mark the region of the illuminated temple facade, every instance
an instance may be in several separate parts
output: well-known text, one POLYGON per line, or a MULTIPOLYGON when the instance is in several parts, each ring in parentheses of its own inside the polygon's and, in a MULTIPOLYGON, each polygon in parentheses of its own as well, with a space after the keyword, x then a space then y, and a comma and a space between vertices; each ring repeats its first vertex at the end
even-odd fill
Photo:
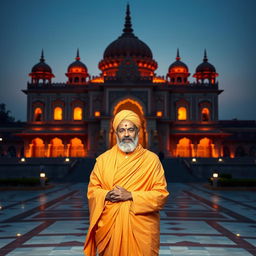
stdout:
POLYGON ((145 147, 157 153, 162 152, 169 157, 232 157, 246 155, 255 155, 255 138, 246 142, 236 137, 242 129, 232 121, 219 121, 218 114, 218 97, 222 92, 216 80, 218 74, 214 66, 208 62, 207 52, 202 53, 202 63, 197 66, 191 78, 190 72, 186 64, 182 61, 178 50, 173 63, 170 62, 168 73, 162 77, 157 76, 155 72, 158 66, 149 47, 134 34, 128 4, 122 34, 114 41, 108 45, 98 66, 101 71, 100 75, 96 77, 90 76, 87 67, 82 61, 78 49, 74 62, 69 65, 66 73, 67 81, 63 83, 53 83, 54 74, 51 68, 45 61, 43 50, 41 55, 40 62, 33 67, 30 74, 31 80, 23 91, 27 96, 27 120, 25 128, 18 135, 24 141, 24 157, 94 157, 112 146, 115 142, 115 134, 111 125, 113 116, 122 109, 131 109, 139 115, 143 124, 140 133, 140 143, 145 147))

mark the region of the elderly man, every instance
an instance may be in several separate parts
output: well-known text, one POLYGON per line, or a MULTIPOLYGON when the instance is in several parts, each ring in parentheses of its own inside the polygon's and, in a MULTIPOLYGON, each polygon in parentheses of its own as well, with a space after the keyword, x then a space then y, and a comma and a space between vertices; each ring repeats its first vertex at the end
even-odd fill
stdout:
POLYGON ((141 125, 140 119, 136 113, 128 110, 121 110, 115 117, 113 121, 113 127, 116 133, 117 144, 96 159, 96 163, 90 177, 90 182, 88 186, 88 195, 90 215, 90 224, 85 243, 84 252, 86 256, 95 256, 97 251, 100 256, 149 256, 158 255, 159 247, 159 229, 160 223, 159 212, 162 208, 169 194, 166 188, 166 181, 164 175, 164 171, 157 155, 142 147, 138 142, 138 136, 141 125))

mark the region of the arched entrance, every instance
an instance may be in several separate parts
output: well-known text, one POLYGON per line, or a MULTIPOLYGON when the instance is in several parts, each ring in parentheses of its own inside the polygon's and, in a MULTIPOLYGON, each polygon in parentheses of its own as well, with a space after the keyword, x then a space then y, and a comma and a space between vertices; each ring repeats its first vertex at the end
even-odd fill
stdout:
POLYGON ((185 137, 181 139, 180 139, 178 144, 177 145, 176 156, 179 157, 191 157, 192 155, 192 153, 191 140, 185 137))
POLYGON ((211 140, 209 138, 205 137, 206 138, 201 139, 198 145, 197 150, 197 157, 212 157, 212 145, 211 147, 212 143, 211 140))
POLYGON ((84 145, 81 140, 82 139, 77 138, 73 138, 72 140, 71 138, 70 147, 70 156, 73 157, 84 157, 86 155, 85 152, 84 145))
POLYGON ((57 138, 55 138, 51 140, 51 148, 50 157, 63 157, 65 156, 64 151, 64 146, 61 139, 57 138))
POLYGON ((36 138, 32 140, 32 157, 44 157, 45 155, 45 145, 42 139, 40 138, 36 138))
MULTIPOLYGON (((139 142, 145 149, 147 146, 147 136, 146 125, 146 121, 144 117, 144 112, 142 107, 140 103, 135 100, 128 98, 117 103, 113 110, 113 117, 119 112, 122 110, 130 110, 136 113, 140 117, 142 125, 139 134, 139 142)), ((116 136, 112 126, 112 121, 111 119, 111 124, 110 134, 109 139, 110 137, 110 145, 111 147, 116 144, 116 136)))

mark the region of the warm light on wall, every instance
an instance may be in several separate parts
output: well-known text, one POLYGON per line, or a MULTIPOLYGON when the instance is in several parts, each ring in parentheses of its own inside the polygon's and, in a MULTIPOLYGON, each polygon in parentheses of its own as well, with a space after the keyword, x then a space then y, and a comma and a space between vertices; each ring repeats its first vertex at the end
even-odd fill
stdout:
POLYGON ((187 111, 185 107, 179 107, 178 110, 178 120, 187 120, 187 111))
POLYGON ((153 77, 153 83, 165 83, 166 81, 166 80, 160 77, 153 77))
POLYGON ((39 107, 37 107, 34 111, 34 120, 37 121, 42 121, 42 109, 39 107))
POLYGON ((95 77, 97 78, 93 78, 91 81, 91 83, 104 83, 104 79, 100 77, 95 77))
POLYGON ((95 111, 94 116, 97 117, 101 116, 101 113, 99 111, 95 111))
POLYGON ((158 117, 162 117, 163 115, 162 111, 157 111, 156 116, 158 117))
POLYGON ((204 108, 201 110, 202 116, 202 121, 209 121, 210 119, 210 112, 208 108, 204 108))
POLYGON ((81 73, 83 71, 82 68, 80 68, 74 67, 76 68, 72 68, 71 71, 73 73, 81 73))
POLYGON ((76 120, 82 120, 82 108, 80 107, 75 107, 73 113, 73 119, 76 120))
POLYGON ((55 107, 54 110, 54 120, 62 120, 62 112, 63 112, 61 107, 55 107))

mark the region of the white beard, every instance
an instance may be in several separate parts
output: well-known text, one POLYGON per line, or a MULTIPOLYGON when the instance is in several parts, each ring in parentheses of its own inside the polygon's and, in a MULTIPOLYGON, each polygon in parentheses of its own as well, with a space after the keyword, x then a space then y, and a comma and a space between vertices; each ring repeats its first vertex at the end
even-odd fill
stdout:
POLYGON ((138 134, 134 139, 132 138, 131 137, 132 141, 128 142, 124 142, 119 140, 118 136, 116 134, 117 144, 120 150, 126 153, 133 152, 137 146, 138 144, 138 134))

